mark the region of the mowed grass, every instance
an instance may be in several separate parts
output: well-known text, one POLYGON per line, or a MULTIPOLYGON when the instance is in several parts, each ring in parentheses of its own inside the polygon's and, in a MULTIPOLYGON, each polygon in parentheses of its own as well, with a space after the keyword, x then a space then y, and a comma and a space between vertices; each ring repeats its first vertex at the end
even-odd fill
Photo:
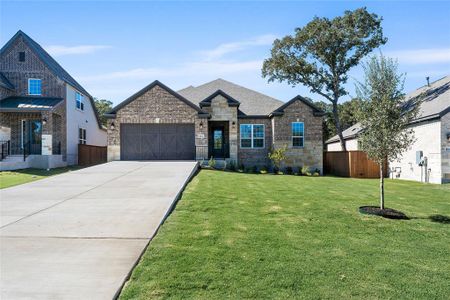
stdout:
POLYGON ((359 214, 358 206, 378 204, 378 181, 346 178, 256 175, 203 170, 188 185, 176 207, 149 246, 121 294, 120 299, 185 298, 206 299, 285 299, 289 298, 312 299, 449 299, 450 288, 450 185, 435 185, 396 180, 386 180, 386 204, 407 214, 412 220, 392 220, 359 214))
POLYGON ((48 177, 64 173, 72 170, 76 170, 82 168, 77 166, 72 166, 68 167, 50 169, 49 171, 42 169, 27 169, 12 171, 0 171, 0 189, 18 185, 34 181, 48 177))

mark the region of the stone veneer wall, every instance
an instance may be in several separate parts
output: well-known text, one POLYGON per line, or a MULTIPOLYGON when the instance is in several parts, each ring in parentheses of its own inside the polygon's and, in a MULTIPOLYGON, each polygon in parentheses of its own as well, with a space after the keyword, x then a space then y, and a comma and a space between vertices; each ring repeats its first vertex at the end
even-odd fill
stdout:
MULTIPOLYGON (((240 148, 240 139, 238 141, 239 147, 238 146, 239 159, 239 164, 243 164, 245 168, 246 167, 251 167, 255 166, 260 167, 270 167, 270 161, 268 155, 272 146, 273 141, 272 136, 272 124, 271 119, 267 118, 261 118, 249 119, 247 118, 243 119, 239 119, 239 125, 244 124, 264 124, 265 135, 264 148, 251 149, 247 148, 240 148)), ((238 138, 240 135, 240 126, 238 126, 238 138)))
POLYGON ((450 111, 447 114, 441 117, 441 151, 442 159, 441 163, 442 169, 441 173, 442 175, 442 183, 450 183, 450 139, 447 137, 450 133, 450 111))
POLYGON ((277 148, 287 145, 288 149, 286 153, 287 158, 285 166, 290 166, 294 168, 307 166, 314 169, 319 169, 321 174, 323 173, 323 153, 322 130, 322 117, 314 116, 312 108, 300 101, 296 101, 284 109, 284 114, 281 116, 274 116, 272 119, 272 124, 274 131, 274 147, 277 148), (298 148, 292 146, 291 123, 293 122, 304 122, 304 147, 298 148))
POLYGON ((116 119, 108 119, 108 161, 115 160, 120 160, 120 124, 125 123, 184 123, 195 124, 195 142, 197 150, 197 159, 201 154, 203 147, 207 147, 208 128, 206 119, 199 118, 197 111, 171 94, 171 93, 157 85, 119 110, 116 114, 116 119), (114 130, 111 130, 111 125, 114 121, 114 130))
POLYGON ((238 160, 238 132, 237 107, 233 106, 229 106, 226 98, 221 95, 217 95, 214 99, 211 100, 211 105, 203 108, 204 111, 210 113, 211 117, 209 121, 229 121, 229 152, 230 156, 229 160, 236 163, 238 160), (233 122, 236 124, 233 126, 233 122))

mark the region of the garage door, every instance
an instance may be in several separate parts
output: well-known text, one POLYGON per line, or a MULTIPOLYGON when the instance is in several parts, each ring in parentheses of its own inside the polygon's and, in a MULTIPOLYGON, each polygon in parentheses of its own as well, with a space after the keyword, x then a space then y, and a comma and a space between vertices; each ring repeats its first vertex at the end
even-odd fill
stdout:
POLYGON ((195 133, 194 124, 121 124, 121 160, 195 160, 195 133))

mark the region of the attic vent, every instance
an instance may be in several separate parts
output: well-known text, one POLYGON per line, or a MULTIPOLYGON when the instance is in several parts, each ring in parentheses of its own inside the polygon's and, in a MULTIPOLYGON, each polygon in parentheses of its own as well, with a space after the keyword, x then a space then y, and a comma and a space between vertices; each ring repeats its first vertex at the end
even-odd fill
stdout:
POLYGON ((25 60, 25 52, 19 52, 19 62, 24 62, 25 60))

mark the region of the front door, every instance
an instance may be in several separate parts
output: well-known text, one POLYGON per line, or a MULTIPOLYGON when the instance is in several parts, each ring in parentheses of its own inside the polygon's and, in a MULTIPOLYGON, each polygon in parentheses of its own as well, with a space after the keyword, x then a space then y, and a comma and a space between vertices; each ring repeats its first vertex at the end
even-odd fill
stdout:
POLYGON ((29 154, 41 154, 42 148, 42 124, 41 120, 22 120, 22 148, 26 148, 29 154))
POLYGON ((212 144, 211 155, 215 158, 225 158, 225 146, 224 129, 221 125, 220 127, 213 127, 212 130, 212 144))

